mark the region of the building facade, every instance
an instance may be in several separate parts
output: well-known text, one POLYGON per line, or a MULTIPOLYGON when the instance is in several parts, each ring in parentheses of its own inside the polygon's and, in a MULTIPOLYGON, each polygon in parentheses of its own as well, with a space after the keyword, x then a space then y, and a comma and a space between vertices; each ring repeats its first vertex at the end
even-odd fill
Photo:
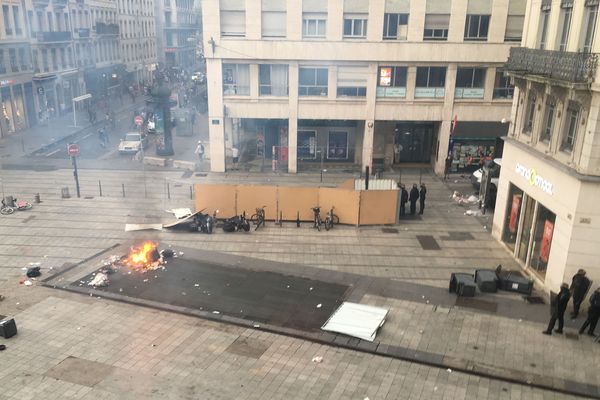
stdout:
POLYGON ((600 209, 596 203, 600 195, 600 88, 598 84, 597 55, 600 50, 597 21, 599 1, 595 0, 529 0, 527 5, 523 47, 512 50, 506 68, 516 85, 509 132, 506 138, 494 218, 493 233, 532 275, 549 290, 557 292, 561 282, 569 282, 578 269, 585 268, 592 280, 600 281, 600 209))
POLYGON ((178 67, 190 72, 194 72, 198 66, 198 58, 196 53, 197 47, 197 43, 202 41, 200 37, 201 27, 201 20, 200 11, 198 5, 199 1, 191 0, 157 0, 157 4, 160 8, 156 15, 159 49, 159 61, 167 67, 178 67))
POLYGON ((268 158, 292 174, 317 163, 373 167, 407 162, 432 164, 436 172, 441 173, 449 150, 454 154, 454 169, 472 169, 485 159, 498 155, 498 138, 506 133, 508 126, 499 122, 510 117, 513 89, 502 68, 511 48, 521 42, 526 0, 330 0, 276 1, 272 0, 207 0, 202 2, 203 29, 209 96, 211 170, 225 171, 227 148, 242 147, 242 157, 268 158))

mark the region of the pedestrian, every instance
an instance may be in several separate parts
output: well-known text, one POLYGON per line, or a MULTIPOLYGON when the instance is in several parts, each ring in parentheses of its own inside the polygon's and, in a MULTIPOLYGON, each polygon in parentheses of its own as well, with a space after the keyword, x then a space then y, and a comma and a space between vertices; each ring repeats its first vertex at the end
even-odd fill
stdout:
POLYGON ((401 189, 400 204, 400 216, 405 216, 406 214, 406 203, 408 202, 409 196, 408 192, 406 189, 404 184, 399 185, 401 189))
POLYGON ((238 148, 234 145, 232 148, 232 154, 233 164, 235 169, 238 169, 239 153, 239 152, 238 148))
POLYGON ((571 318, 574 319, 578 316, 580 307, 591 284, 591 282, 586 276, 586 271, 580 268, 577 273, 573 276, 571 285, 570 290, 572 294, 573 300, 573 313, 571 314, 571 318))
POLYGON ((420 215, 423 215, 424 210, 425 206, 425 202, 427 190, 425 184, 422 183, 420 186, 419 197, 419 201, 420 205, 419 212, 420 215))
POLYGON ((98 129, 98 135, 101 146, 104 147, 106 146, 103 129, 98 129))
POLYGON ((198 141, 198 144, 196 149, 195 152, 198 156, 199 157, 199 161, 202 162, 203 160, 204 151, 205 151, 202 141, 198 141))
POLYGON ((444 180, 449 179, 449 174, 452 166, 453 158, 452 154, 450 153, 449 153, 445 161, 444 178, 443 177, 444 180))
POLYGON ((552 306, 552 315, 547 328, 542 334, 551 335, 555 324, 558 319, 558 329, 555 330, 556 333, 561 334, 563 333, 564 319, 564 314, 566 310, 571 295, 569 291, 569 284, 563 283, 557 296, 555 302, 552 306))
POLYGON ((415 215, 416 211, 416 203, 419 197, 419 191, 416 183, 414 183, 410 192, 409 198, 410 204, 410 215, 415 215))
POLYGON ((583 334, 585 330, 589 324, 588 335, 595 336, 594 331, 598 322, 600 318, 600 286, 594 292, 590 298, 590 306, 588 310, 588 315, 586 320, 580 329, 578 334, 583 334))

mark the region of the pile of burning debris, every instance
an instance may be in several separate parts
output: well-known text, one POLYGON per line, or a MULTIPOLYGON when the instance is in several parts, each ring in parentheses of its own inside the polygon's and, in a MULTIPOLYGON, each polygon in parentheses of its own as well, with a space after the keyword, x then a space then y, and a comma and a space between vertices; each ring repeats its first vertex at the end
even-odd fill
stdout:
MULTIPOLYGON (((114 255, 108 259, 102 261, 103 267, 97 272, 91 275, 93 278, 86 285, 96 287, 106 287, 110 284, 109 275, 113 274, 118 268, 127 268, 131 271, 127 273, 136 272, 144 273, 159 269, 166 269, 167 259, 173 257, 179 257, 171 248, 160 250, 158 244, 153 242, 146 242, 138 247, 132 247, 129 254, 121 257, 114 255)), ((179 255, 184 255, 181 251, 179 255)))

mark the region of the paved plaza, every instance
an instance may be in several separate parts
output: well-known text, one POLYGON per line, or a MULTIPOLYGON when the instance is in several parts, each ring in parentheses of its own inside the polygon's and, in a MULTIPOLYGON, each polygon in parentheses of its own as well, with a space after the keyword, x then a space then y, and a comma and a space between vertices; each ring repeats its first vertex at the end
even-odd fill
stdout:
MULTIPOLYGON (((517 294, 503 293, 479 295, 477 299, 494 308, 486 311, 470 305, 455 305, 456 298, 446 293, 450 272, 471 272, 476 268, 519 268, 507 251, 490 236, 491 216, 465 216, 468 207, 456 204, 451 198, 452 190, 472 191, 465 177, 455 176, 448 184, 426 172, 421 177, 428 187, 427 208, 423 217, 405 220, 393 228, 337 226, 330 232, 316 232, 307 224, 284 223, 281 228, 269 222, 264 230, 228 235, 219 230, 212 235, 164 231, 124 232, 125 223, 170 222, 172 217, 165 209, 193 206, 191 188, 194 182, 321 184, 319 174, 293 176, 269 174, 185 174, 181 171, 80 170, 81 198, 76 198, 71 170, 38 171, 2 169, 3 192, 30 201, 37 192, 43 201, 31 210, 0 217, 0 293, 6 297, 0 304, 0 314, 14 316, 20 333, 9 340, 0 339, 7 347, 0 355, 0 399, 76 398, 99 399, 398 399, 517 399, 599 397, 597 364, 600 354, 600 344, 576 333, 582 319, 567 322, 566 335, 541 336, 549 317, 548 305, 529 305, 517 294), (224 257, 240 257, 253 260, 252 268, 279 268, 291 275, 355 282, 349 300, 389 308, 389 316, 372 347, 352 340, 268 329, 173 312, 45 287, 37 279, 32 287, 18 284, 30 263, 41 263, 43 279, 74 265, 87 265, 110 255, 113 247, 149 239, 224 257), (432 235, 441 249, 425 251, 416 236, 432 235), (61 189, 68 186, 71 198, 61 198, 61 189), (311 361, 318 355, 323 362, 311 361)), ((352 175, 331 173, 325 176, 324 185, 334 186, 352 175)), ((401 179, 406 183, 419 182, 419 170, 403 170, 401 179)))

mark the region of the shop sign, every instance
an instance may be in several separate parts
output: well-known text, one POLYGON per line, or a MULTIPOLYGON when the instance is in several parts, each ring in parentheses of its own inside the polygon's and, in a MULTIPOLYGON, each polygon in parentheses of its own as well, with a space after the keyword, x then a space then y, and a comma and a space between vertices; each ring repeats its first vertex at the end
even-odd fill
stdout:
POLYGON ((533 168, 528 168, 518 163, 516 166, 516 173, 522 176, 527 180, 528 180, 530 185, 537 187, 548 194, 553 195, 553 184, 547 180, 537 174, 537 171, 533 168))
POLYGON ((0 80, 0 86, 4 87, 5 86, 11 85, 15 82, 14 81, 13 79, 2 79, 4 80, 0 80))

